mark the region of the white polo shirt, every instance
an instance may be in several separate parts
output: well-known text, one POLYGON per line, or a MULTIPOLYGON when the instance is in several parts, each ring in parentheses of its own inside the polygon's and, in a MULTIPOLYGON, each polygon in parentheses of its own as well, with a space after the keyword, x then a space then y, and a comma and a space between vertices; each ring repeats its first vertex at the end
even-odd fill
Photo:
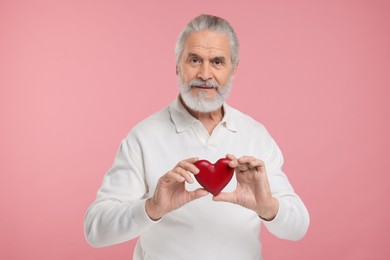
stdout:
MULTIPOLYGON (((147 118, 133 128, 122 142, 112 167, 105 176, 94 203, 90 206, 85 217, 85 237, 92 246, 99 247, 120 243, 139 237, 133 259, 207 260, 222 259, 261 259, 260 229, 262 221, 255 212, 234 204, 223 202, 213 202, 211 194, 189 203, 165 216, 160 221, 152 221, 145 212, 145 200, 153 195, 158 179, 167 172, 174 168, 179 161, 192 157, 208 160, 213 163, 229 154, 239 157, 246 155, 264 160, 273 196, 279 200, 279 210, 274 220, 264 223, 268 230, 279 238, 297 240, 304 236, 309 226, 309 216, 305 206, 301 200, 295 193, 282 169, 283 159, 281 152, 263 125, 257 122, 250 117, 224 104, 225 115, 210 136, 201 122, 191 116, 177 99, 168 107, 147 118)), ((237 180, 233 177, 232 181, 225 187, 224 192, 234 191, 237 180)), ((188 191, 201 187, 194 178, 195 184, 185 184, 188 191)))

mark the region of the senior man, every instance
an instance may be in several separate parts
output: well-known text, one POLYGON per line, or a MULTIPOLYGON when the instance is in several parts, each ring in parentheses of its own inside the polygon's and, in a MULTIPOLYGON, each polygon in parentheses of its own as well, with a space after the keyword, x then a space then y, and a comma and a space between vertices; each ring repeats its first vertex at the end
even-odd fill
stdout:
POLYGON ((262 222, 272 234, 282 239, 297 240, 304 236, 309 226, 309 217, 306 207, 293 189, 282 169, 283 157, 278 147, 263 125, 225 103, 230 91, 239 60, 239 43, 235 32, 226 20, 212 15, 200 15, 192 20, 179 35, 176 47, 176 68, 180 89, 178 97, 171 105, 147 118, 133 128, 122 142, 112 167, 105 176, 94 203, 90 206, 85 217, 85 233, 87 241, 93 246, 100 247, 124 242, 139 237, 133 259, 225 259, 261 259, 260 227, 262 222), (225 156, 229 159, 229 166, 235 169, 235 176, 220 194, 213 196, 200 186, 193 177, 200 172, 194 163, 200 159, 207 159, 212 163, 225 156))

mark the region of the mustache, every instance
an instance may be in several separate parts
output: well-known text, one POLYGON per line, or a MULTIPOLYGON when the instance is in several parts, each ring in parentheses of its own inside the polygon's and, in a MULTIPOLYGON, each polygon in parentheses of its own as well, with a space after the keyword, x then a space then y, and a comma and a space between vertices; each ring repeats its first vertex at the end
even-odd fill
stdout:
POLYGON ((219 89, 217 88, 221 87, 215 82, 211 81, 206 81, 198 79, 196 79, 191 81, 187 84, 191 87, 194 86, 198 87, 199 86, 205 86, 215 88, 219 89))

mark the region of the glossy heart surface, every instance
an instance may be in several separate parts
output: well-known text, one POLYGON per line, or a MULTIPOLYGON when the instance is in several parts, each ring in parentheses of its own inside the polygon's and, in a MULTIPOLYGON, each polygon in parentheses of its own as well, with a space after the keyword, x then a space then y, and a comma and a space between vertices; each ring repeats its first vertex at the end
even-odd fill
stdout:
POLYGON ((201 171, 194 176, 201 186, 215 196, 219 194, 223 189, 230 181, 233 177, 234 169, 229 166, 228 164, 230 160, 226 158, 223 158, 218 160, 215 164, 213 164, 206 160, 200 160, 195 162, 195 166, 201 171))

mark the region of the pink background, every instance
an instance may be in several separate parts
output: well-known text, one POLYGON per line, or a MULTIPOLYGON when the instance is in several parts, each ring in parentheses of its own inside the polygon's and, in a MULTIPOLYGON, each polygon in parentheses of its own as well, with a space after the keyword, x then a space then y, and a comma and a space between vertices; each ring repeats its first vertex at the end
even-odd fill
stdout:
POLYGON ((237 31, 242 46, 241 61, 229 103, 265 124, 280 146, 286 158, 285 170, 296 190, 306 203, 311 215, 311 227, 306 237, 298 242, 283 241, 271 236, 268 232, 262 233, 265 259, 390 259, 390 225, 388 151, 390 143, 390 1, 201 1, 10 1, 1 0, 0 5, 0 165, 1 181, 0 250, 2 259, 130 259, 135 241, 101 249, 91 248, 83 238, 83 214, 93 199, 106 171, 110 167, 120 142, 134 124, 173 101, 177 94, 175 69, 174 44, 178 33, 189 20, 200 13, 210 13, 227 18, 237 31))

